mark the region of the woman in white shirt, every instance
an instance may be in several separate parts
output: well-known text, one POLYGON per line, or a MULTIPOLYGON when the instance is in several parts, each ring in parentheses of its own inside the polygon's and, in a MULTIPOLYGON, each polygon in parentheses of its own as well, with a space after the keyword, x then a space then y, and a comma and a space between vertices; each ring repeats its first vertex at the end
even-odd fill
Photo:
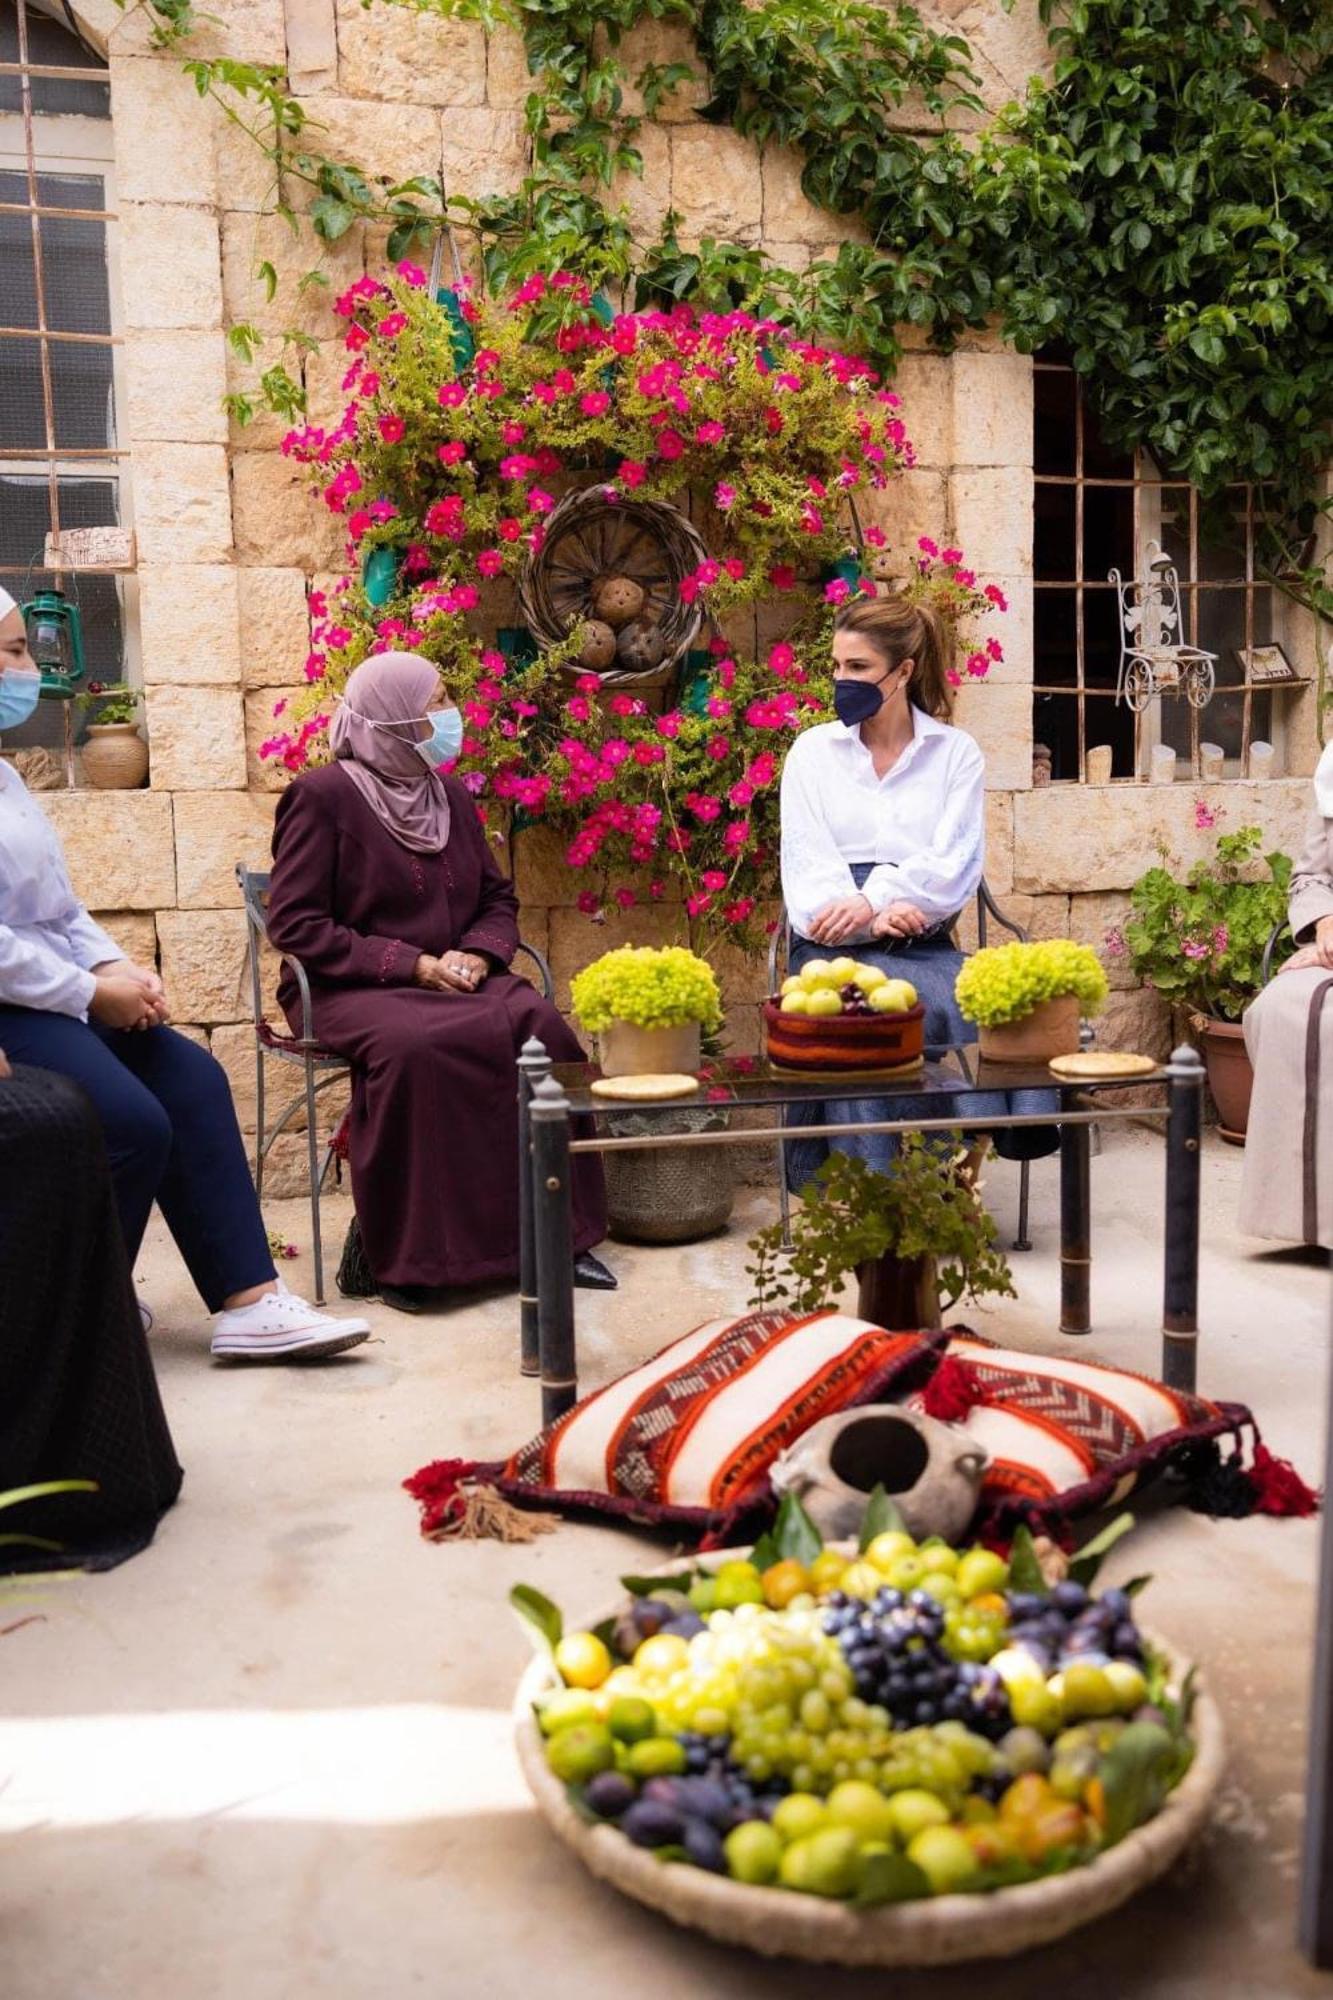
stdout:
MULTIPOLYGON (((854 598, 837 613, 833 638, 835 721, 810 727, 791 744, 781 780, 781 869, 784 898, 793 931, 792 970, 813 958, 848 954, 911 981, 926 1009, 925 1038, 928 1049, 970 1044, 976 1037, 959 1012, 953 989, 963 958, 950 936, 952 921, 977 892, 984 862, 984 761, 975 740, 949 722, 952 704, 941 624, 931 607, 896 596, 854 598)), ((790 1122, 871 1121, 896 1115, 884 1098, 830 1102, 790 1122)), ((897 1150, 892 1135, 872 1134, 830 1142, 883 1170, 897 1150)), ((794 1189, 803 1186, 826 1155, 824 1144, 806 1140, 788 1146, 788 1172, 794 1189)), ((1019 1128, 996 1147, 1020 1157, 1052 1149, 1049 1131, 1030 1141, 1019 1128)), ((1050 1098, 1034 1096, 1033 1108, 1047 1108, 1050 1098)), ((977 1099, 968 1106, 973 1117, 985 1108, 977 1099)))
MULTIPOLYGON (((213 1353, 231 1360, 313 1359, 356 1345, 368 1336, 368 1322, 322 1314, 288 1292, 276 1275, 225 1075, 209 1053, 169 1027, 166 995, 156 971, 128 961, 74 895, 54 831, 13 767, 0 760, 0 1044, 13 1062, 62 1074, 80 1086, 98 1113, 104 1132, 125 1248, 133 1264, 155 1199, 215 1320, 213 1353)), ((21 612, 8 594, 0 590, 0 733, 14 729, 33 714, 41 691, 21 612)))

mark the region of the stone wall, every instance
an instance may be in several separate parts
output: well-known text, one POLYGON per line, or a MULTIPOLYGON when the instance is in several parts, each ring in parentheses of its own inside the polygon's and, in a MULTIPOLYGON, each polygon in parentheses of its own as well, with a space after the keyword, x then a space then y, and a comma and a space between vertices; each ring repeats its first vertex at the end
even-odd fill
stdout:
MULTIPOLYGON (((273 331, 302 319, 317 333, 327 307, 294 294, 311 245, 261 213, 268 198, 266 163, 234 127, 201 103, 177 59, 150 50, 144 13, 122 16, 109 0, 86 0, 78 12, 109 49, 120 217, 126 383, 121 442, 131 448, 139 607, 151 773, 145 792, 46 794, 80 891, 137 956, 159 956, 179 1019, 207 1038, 231 1076, 244 1122, 253 1125, 254 1083, 243 921, 232 868, 265 861, 278 778, 257 759, 277 702, 299 682, 308 643, 307 591, 340 566, 337 521, 307 500, 298 471, 278 451, 283 426, 269 417, 230 430, 220 400, 238 373, 223 328, 240 317, 273 331), (275 299, 266 303, 253 272, 267 258, 283 273, 275 299)), ((1191 788, 1031 791, 1032 380, 1029 362, 980 334, 947 359, 919 349, 905 355, 898 378, 917 466, 883 495, 878 517, 900 547, 924 532, 962 545, 981 577, 1007 592, 1006 661, 987 684, 963 690, 959 717, 985 749, 990 789, 988 876, 996 893, 1033 931, 1099 939, 1161 835, 1180 859, 1197 849, 1191 788)), ((527 163, 522 106, 530 84, 517 38, 361 0, 232 0, 198 35, 199 50, 285 66, 328 151, 341 149, 376 174, 440 173, 457 193, 512 187, 527 163)), ((617 190, 645 235, 671 206, 684 213, 686 240, 717 232, 764 245, 793 266, 839 242, 844 226, 804 200, 795 157, 701 122, 688 88, 641 134, 646 171, 617 190)), ((578 884, 546 833, 521 834, 512 857, 529 938, 551 954, 563 1003, 572 970, 604 946, 678 931, 680 908, 617 913, 595 928, 573 908, 578 884)), ((1018 94, 1047 56, 1033 0, 1007 14, 987 0, 927 0, 921 11, 970 38, 991 108, 1018 94)), ((1207 788, 1237 824, 1254 815, 1276 841, 1296 839, 1306 787, 1280 782, 1207 788)), ((737 1049, 753 1046, 764 967, 724 948, 720 955, 737 1049)), ((1161 1047, 1163 1016, 1118 976, 1112 1036, 1161 1047)), ((382 240, 358 229, 324 257, 335 287, 383 260, 382 240)), ((673 28, 649 23, 623 45, 627 68, 688 54, 673 28)), ((306 364, 313 420, 335 411, 343 358, 331 352, 306 364)), ((296 1185, 302 1140, 283 1139, 274 1186, 296 1185)))

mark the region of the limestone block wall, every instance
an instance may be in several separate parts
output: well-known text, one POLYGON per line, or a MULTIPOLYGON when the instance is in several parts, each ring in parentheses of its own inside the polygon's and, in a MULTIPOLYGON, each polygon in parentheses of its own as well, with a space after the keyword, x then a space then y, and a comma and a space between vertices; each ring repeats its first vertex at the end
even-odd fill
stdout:
MULTIPOLYGON (((323 296, 295 291, 314 246, 265 214, 271 173, 254 146, 199 99, 178 58, 151 50, 144 14, 122 15, 109 0, 83 0, 78 13, 109 50, 118 189, 126 377, 120 441, 129 447, 139 564, 136 582, 152 776, 145 792, 46 794, 82 895, 138 956, 159 958, 180 1021, 208 1040, 231 1077, 244 1123, 253 1124, 254 1092, 243 922, 232 867, 265 862, 279 777, 257 757, 277 703, 300 684, 309 638, 309 594, 341 569, 338 522, 307 499, 299 471, 281 455, 278 420, 229 427, 220 400, 241 374, 224 336, 230 321, 331 331, 323 296), (264 259, 280 273, 271 302, 254 280, 264 259)), ((1197 849, 1192 790, 1031 791, 1032 381, 1030 363, 982 333, 947 358, 914 347, 896 380, 918 459, 875 510, 898 548, 925 532, 962 546, 982 579, 1003 585, 1005 662, 985 685, 963 689, 958 716, 986 751, 990 789, 988 874, 993 887, 1033 929, 1098 939, 1162 834, 1181 859, 1197 849)), ((517 37, 361 0, 231 0, 200 28, 198 50, 283 66, 328 149, 355 158, 373 174, 437 173, 459 194, 513 187, 528 163, 522 108, 531 84, 517 37)), ((760 244, 797 267, 842 239, 846 225, 810 206, 799 189, 799 161, 777 147, 764 152, 696 117, 700 90, 685 88, 640 135, 646 170, 615 190, 646 237, 670 206, 683 213, 686 240, 719 233, 760 244)), ((679 904, 614 913, 596 927, 574 909, 579 886, 551 835, 524 832, 510 857, 522 899, 524 932, 551 955, 563 1003, 572 971, 606 945, 680 933, 679 904)), ((969 37, 992 109, 1018 94, 1048 58, 1034 0, 1006 13, 986 0, 924 0, 923 13, 969 37)), ((1297 838, 1305 787, 1277 781, 1263 787, 1221 786, 1234 826, 1253 813, 1275 840, 1297 838)), ((737 1050, 754 1046, 764 967, 729 948, 719 953, 737 1050)), ((323 255, 333 289, 383 262, 382 238, 358 229, 323 255)), ((1161 1010, 1118 982, 1112 1033, 1138 1043, 1164 1039, 1161 1010)), ((648 22, 622 44, 627 69, 689 55, 676 28, 648 22)), ((315 422, 339 409, 343 356, 333 348, 303 364, 315 422)), ((273 1186, 298 1187, 303 1141, 282 1140, 273 1186)), ((901 123, 925 125, 924 111, 907 104, 901 123)), ((285 197, 299 210, 307 197, 291 183, 285 197)))

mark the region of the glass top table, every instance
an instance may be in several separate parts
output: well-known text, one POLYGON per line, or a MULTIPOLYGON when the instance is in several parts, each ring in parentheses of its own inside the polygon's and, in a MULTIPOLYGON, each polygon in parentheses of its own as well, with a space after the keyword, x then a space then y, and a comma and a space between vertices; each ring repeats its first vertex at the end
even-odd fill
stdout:
POLYGON ((989 1131, 1044 1125, 1058 1127, 1060 1143, 1061 1334, 1090 1332, 1091 1211, 1090 1126, 1110 1119, 1166 1116, 1162 1375, 1169 1386, 1192 1391, 1196 1381, 1200 1146, 1204 1070, 1196 1050, 1183 1046, 1149 1074, 1068 1081, 1053 1076, 1046 1067, 981 1061, 976 1048, 936 1049, 916 1073, 801 1078, 779 1073, 762 1058, 732 1058, 703 1066, 695 1093, 678 1097, 618 1100, 591 1094, 600 1070, 591 1063, 553 1065, 540 1042, 529 1041, 518 1059, 520 1175, 520 1348, 522 1372, 541 1376, 544 1423, 562 1414, 578 1397, 570 1225, 570 1160, 584 1153, 772 1142, 777 1150, 796 1138, 954 1130, 966 1125, 989 1131), (851 1120, 828 1114, 794 1126, 784 1117, 789 1108, 881 1099, 884 1116, 851 1120), (728 1109, 769 1119, 707 1120, 707 1129, 651 1129, 659 1115, 728 1109), (1160 1103, 1125 1102, 1124 1092, 1148 1088, 1160 1103), (635 1130, 615 1132, 607 1121, 631 1115, 635 1130))

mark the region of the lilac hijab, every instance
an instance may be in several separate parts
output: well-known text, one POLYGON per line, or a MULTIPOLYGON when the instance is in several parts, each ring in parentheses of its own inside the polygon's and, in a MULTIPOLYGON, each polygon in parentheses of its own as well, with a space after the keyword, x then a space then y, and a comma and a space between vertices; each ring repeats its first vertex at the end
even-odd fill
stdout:
POLYGON ((422 759, 410 725, 424 717, 438 685, 438 668, 415 654, 389 652, 369 658, 350 675, 330 728, 330 744, 334 755, 380 821, 401 844, 415 852, 440 852, 448 841, 451 813, 444 782, 422 759))

